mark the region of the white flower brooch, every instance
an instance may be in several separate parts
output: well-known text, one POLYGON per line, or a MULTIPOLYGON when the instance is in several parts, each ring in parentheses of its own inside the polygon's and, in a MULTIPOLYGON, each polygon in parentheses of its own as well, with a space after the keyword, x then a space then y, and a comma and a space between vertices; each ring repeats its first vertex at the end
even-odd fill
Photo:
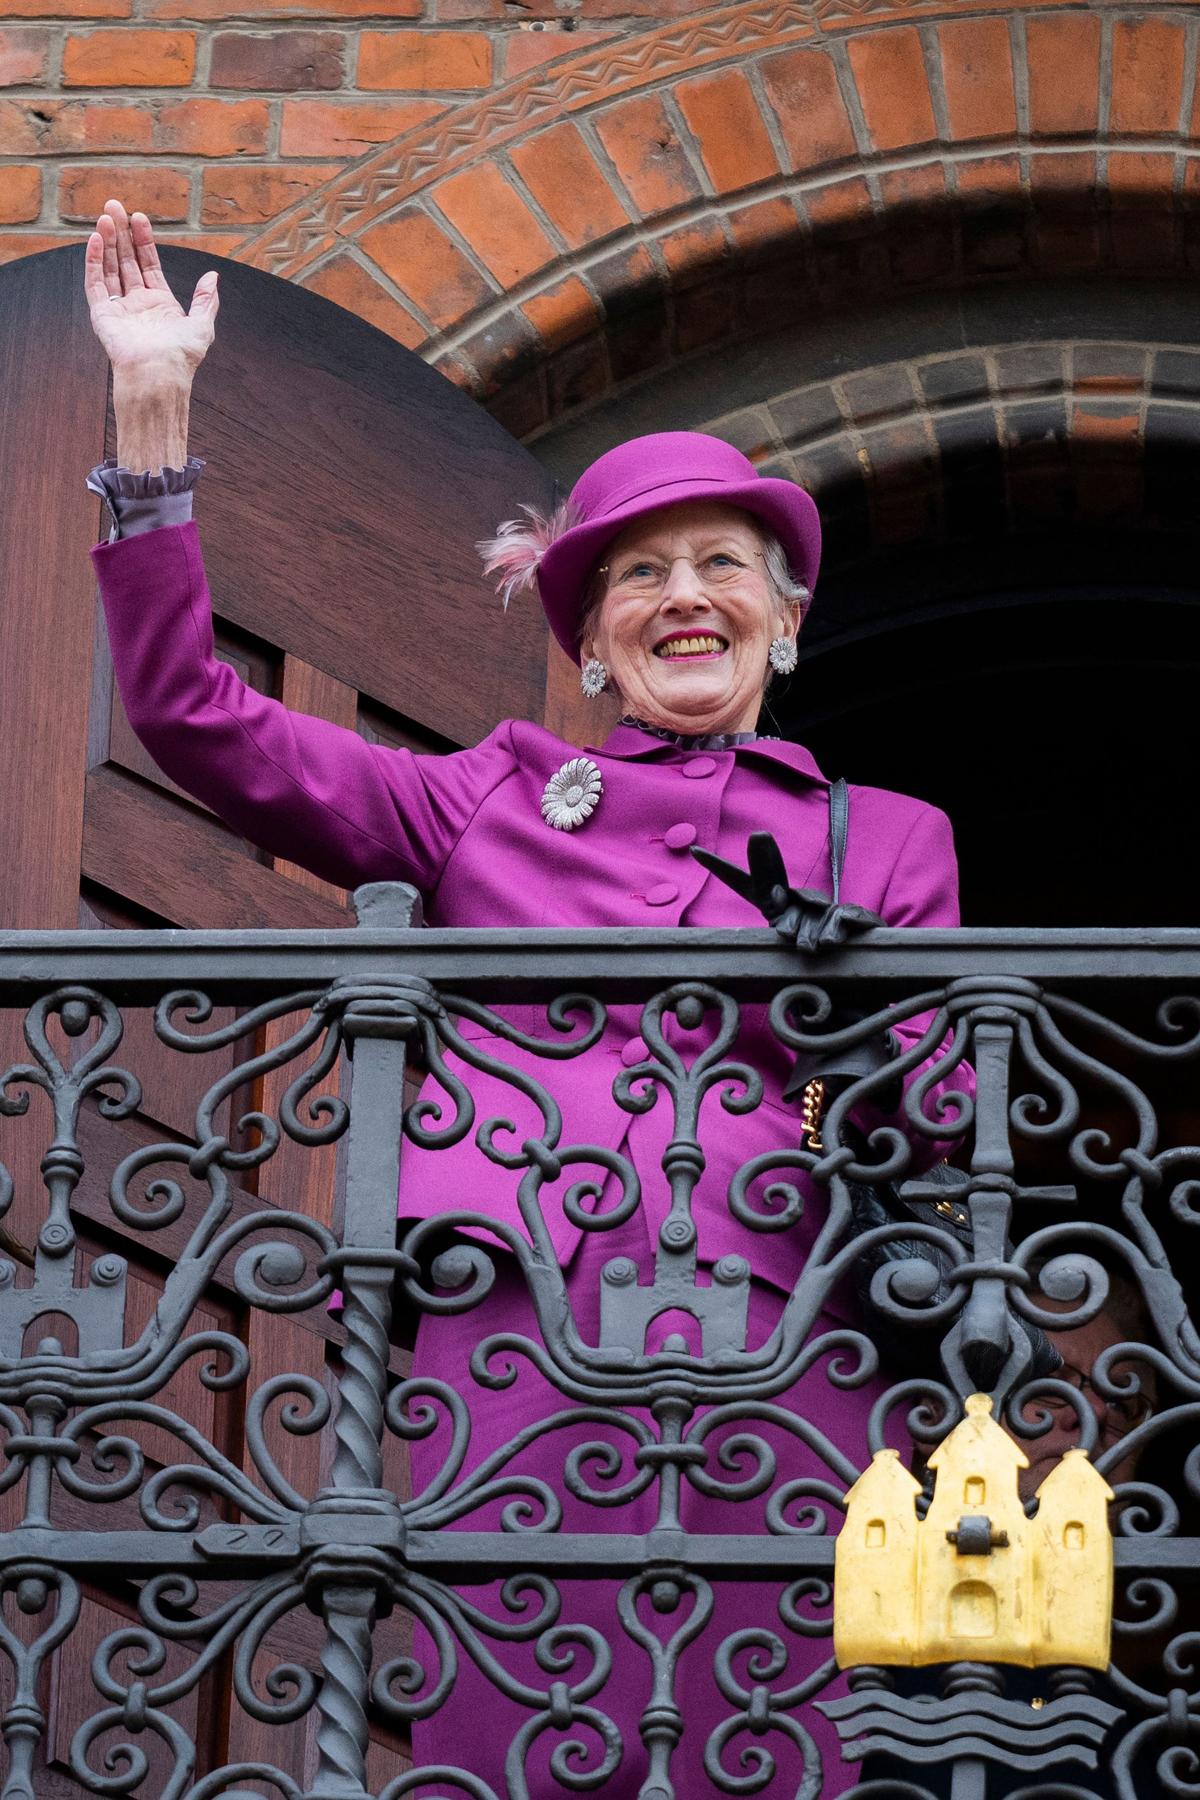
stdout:
POLYGON ((547 782, 541 801, 541 810, 546 823, 554 829, 566 831, 575 829, 593 814, 603 790, 599 768, 589 758, 581 757, 566 762, 547 782))

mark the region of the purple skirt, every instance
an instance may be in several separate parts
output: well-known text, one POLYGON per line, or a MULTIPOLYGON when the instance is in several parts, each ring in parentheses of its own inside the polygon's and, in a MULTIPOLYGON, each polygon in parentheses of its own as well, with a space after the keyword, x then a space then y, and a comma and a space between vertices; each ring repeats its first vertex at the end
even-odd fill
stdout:
MULTIPOLYGON (((746 1704, 721 1692, 713 1669, 717 1647, 735 1631, 766 1631, 782 1641, 787 1660, 774 1669, 769 1648, 748 1643, 734 1653, 726 1677, 747 1695, 759 1681, 778 1693, 794 1686, 832 1657, 831 1635, 804 1636, 780 1621, 779 1602, 788 1584, 777 1581, 716 1581, 713 1616, 680 1656, 674 1691, 685 1725, 671 1767, 679 1800, 721 1793, 703 1769, 709 1735, 746 1704)), ((413 1375, 444 1381, 465 1398, 472 1412, 472 1436, 464 1474, 535 1421, 572 1406, 524 1356, 512 1355, 518 1379, 498 1392, 478 1386, 469 1371, 471 1350, 490 1332, 518 1332, 540 1342, 532 1306, 514 1258, 498 1252, 496 1283, 483 1303, 461 1316, 422 1317, 413 1375)), ((604 1686, 587 1701, 619 1729, 623 1746, 619 1766, 597 1791, 608 1800, 635 1800, 650 1767, 638 1726, 653 1686, 650 1655, 627 1635, 617 1618, 619 1580, 561 1579, 559 1628, 579 1623, 599 1630, 612 1649, 613 1670, 604 1686)), ((412 1727, 416 1765, 453 1764, 481 1778, 504 1800, 507 1747, 538 1710, 500 1692, 459 1644, 455 1686, 437 1713, 412 1727)), ((572 1447, 612 1441, 622 1461, 607 1485, 620 1487, 634 1476, 635 1440, 610 1427, 583 1422, 540 1436, 503 1471, 538 1477, 562 1499, 562 1531, 644 1533, 656 1524, 658 1482, 626 1503, 604 1508, 574 1496, 564 1487, 564 1465, 572 1447)), ((680 1513, 685 1530, 698 1533, 764 1533, 767 1500, 784 1482, 803 1477, 837 1481, 820 1457, 787 1430, 752 1420, 728 1426, 710 1438, 708 1468, 715 1479, 735 1482, 751 1473, 752 1458, 723 1470, 715 1453, 720 1439, 741 1431, 765 1438, 778 1458, 775 1477, 766 1494, 736 1502, 701 1493, 684 1478, 680 1513)), ((775 1402, 807 1418, 860 1469, 866 1463, 866 1417, 886 1385, 879 1377, 850 1392, 830 1385, 824 1357, 775 1402)), ((598 1342, 600 1266, 618 1253, 637 1261, 643 1281, 652 1279, 653 1256, 641 1213, 614 1232, 586 1235, 567 1269, 568 1291, 582 1337, 598 1342)), ((770 1793, 795 1796, 801 1783, 804 1756, 794 1737, 777 1728, 757 1737, 744 1727, 725 1742, 719 1759, 729 1774, 746 1778, 766 1751, 776 1762, 770 1793)), ((597 1729, 578 1723, 562 1730, 551 1725, 529 1744, 523 1762, 531 1800, 559 1800, 567 1792, 550 1771, 552 1753, 573 1739, 588 1751, 568 1765, 577 1773, 599 1769, 604 1747, 597 1729)), ((554 1680, 580 1682, 593 1665, 590 1650, 577 1645, 573 1668, 539 1668, 532 1642, 505 1642, 481 1633, 480 1641, 512 1678, 544 1694, 554 1680)), ((858 1769, 841 1763, 835 1731, 809 1703, 800 1702, 790 1715, 821 1751, 824 1798, 843 1794, 858 1778, 858 1769)), ((786 1295, 757 1279, 751 1291, 749 1345, 761 1345, 779 1320, 786 1295)), ((441 1467, 449 1441, 448 1425, 412 1446, 413 1493, 419 1495, 441 1467)), ((505 1624, 514 1622, 495 1584, 457 1590, 479 1611, 505 1624)), ((657 1615, 644 1597, 637 1614, 665 1642, 695 1604, 686 1596, 673 1614, 657 1615)), ((511 1490, 445 1529, 497 1529, 511 1490)), ((432 1639, 418 1619, 413 1648, 430 1686, 441 1665, 432 1639)), ((689 1316, 674 1313, 656 1320, 646 1348, 656 1350, 667 1332, 696 1330, 689 1316)), ((802 1618, 830 1620, 831 1610, 802 1599, 795 1610, 802 1618)), ((837 1675, 813 1697, 824 1699, 846 1691, 837 1675)), ((451 1792, 444 1780, 414 1790, 423 1796, 451 1792)), ((841 1319, 823 1315, 814 1334, 843 1327, 841 1319)), ((583 1471, 593 1489, 606 1485, 593 1463, 583 1471)), ((521 1570, 520 1538, 514 1535, 512 1569, 521 1570)), ((829 1529, 835 1532, 841 1514, 829 1507, 829 1529)), ((795 1524, 796 1505, 784 1514, 795 1524)))

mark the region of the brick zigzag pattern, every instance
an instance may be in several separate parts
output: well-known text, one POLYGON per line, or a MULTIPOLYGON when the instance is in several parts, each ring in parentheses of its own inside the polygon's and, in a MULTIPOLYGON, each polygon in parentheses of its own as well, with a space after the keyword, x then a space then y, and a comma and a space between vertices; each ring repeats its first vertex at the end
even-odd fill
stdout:
MULTIPOLYGON (((519 139, 531 129, 602 99, 730 58, 743 61, 774 48, 818 35, 825 24, 891 17, 933 17, 947 13, 946 0, 748 0, 710 12, 681 26, 676 24, 560 62, 553 75, 530 76, 481 100, 469 102, 401 136, 278 215, 234 252, 236 258, 288 279, 299 279, 342 238, 356 236, 403 200, 451 172, 519 139)), ((994 0, 959 0, 950 10, 956 15, 989 9, 994 0)), ((1038 5, 1039 0, 1018 0, 1018 4, 1038 5)))
POLYGON ((417 128, 308 197, 239 249, 236 258, 294 280, 330 247, 330 238, 356 235, 401 200, 468 160, 514 139, 524 128, 600 98, 734 54, 740 59, 815 32, 815 9, 801 0, 779 0, 774 4, 753 3, 724 9, 683 27, 664 28, 626 45, 593 52, 560 68, 552 78, 529 78, 487 100, 459 108, 425 128, 417 128))
POLYGON ((816 18, 823 24, 830 24, 883 14, 926 12, 933 10, 945 10, 934 0, 929 0, 923 5, 921 0, 817 0, 814 10, 816 18))

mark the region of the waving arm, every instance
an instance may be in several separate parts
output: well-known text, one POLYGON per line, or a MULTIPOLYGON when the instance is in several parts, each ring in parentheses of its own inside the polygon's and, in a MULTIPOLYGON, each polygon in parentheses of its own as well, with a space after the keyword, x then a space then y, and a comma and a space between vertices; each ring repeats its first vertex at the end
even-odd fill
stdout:
MULTIPOLYGON (((346 888, 377 879, 406 879, 429 895, 482 794, 512 766, 507 734, 499 732, 478 748, 438 759, 368 744, 357 733, 295 712, 249 688, 214 654, 210 599, 195 525, 173 521, 166 500, 134 502, 144 516, 93 553, 106 614, 118 685, 132 726, 160 768, 252 842, 346 888)), ((112 363, 119 460, 125 467, 124 490, 162 491, 145 471, 181 469, 187 458, 188 405, 193 377, 213 340, 217 303, 215 271, 201 276, 188 312, 177 303, 163 276, 148 219, 110 200, 87 246, 85 281, 94 330, 112 363)), ((118 477, 107 469, 103 486, 110 495, 118 477)), ((113 511, 129 509, 118 493, 113 511)))

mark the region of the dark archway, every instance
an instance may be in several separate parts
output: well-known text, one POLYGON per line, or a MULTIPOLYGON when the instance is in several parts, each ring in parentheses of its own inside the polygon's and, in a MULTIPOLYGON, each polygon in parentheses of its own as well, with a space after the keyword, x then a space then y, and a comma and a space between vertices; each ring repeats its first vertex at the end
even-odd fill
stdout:
POLYGON ((836 385, 841 398, 856 400, 861 414, 791 447, 822 500, 827 523, 827 560, 798 675, 771 703, 781 731, 806 741, 829 771, 923 795, 951 814, 960 851, 964 920, 974 924, 1143 926, 1196 922, 1196 807, 1200 762, 1195 697, 1200 666, 1200 544, 1196 508, 1197 356, 1165 346, 1095 340, 991 347, 855 372, 836 385))
POLYGON ((976 596, 924 623, 906 624, 808 658, 770 707, 782 733, 806 741, 827 771, 921 795, 946 809, 954 823, 960 861, 964 921, 971 924, 1100 925, 1194 925, 1197 907, 1196 797, 1200 760, 1195 696, 1200 675, 1200 587, 1166 589, 1139 582, 1040 587, 1031 568, 1029 584, 976 596))

